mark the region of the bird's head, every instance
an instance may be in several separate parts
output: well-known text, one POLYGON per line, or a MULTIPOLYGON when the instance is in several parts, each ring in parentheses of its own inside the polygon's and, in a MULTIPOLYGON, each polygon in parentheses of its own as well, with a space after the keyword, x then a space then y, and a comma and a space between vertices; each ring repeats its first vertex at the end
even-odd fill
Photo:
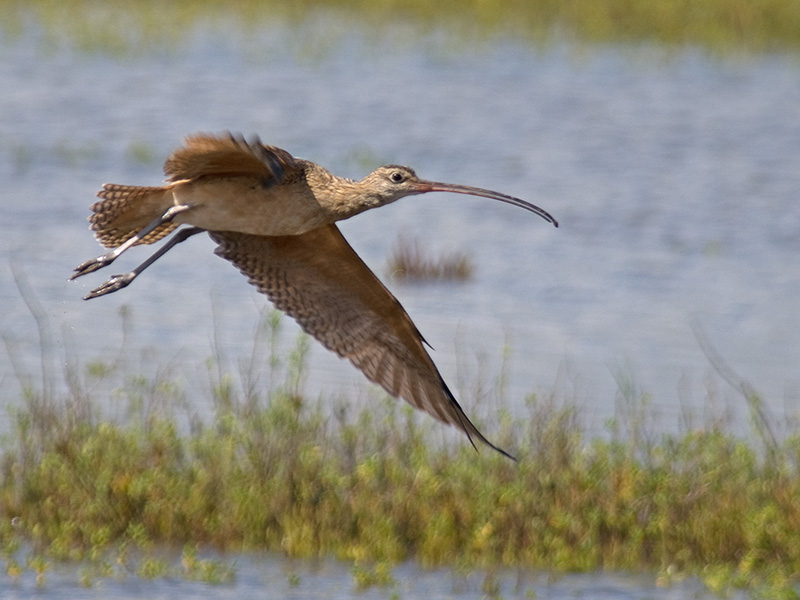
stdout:
POLYGON ((535 205, 511 196, 485 189, 469 186, 431 181, 420 179, 411 167, 396 165, 386 165, 378 168, 361 180, 359 184, 364 191, 364 199, 368 205, 364 209, 380 206, 394 202, 406 196, 434 192, 449 192, 484 197, 493 199, 526 209, 536 214, 558 227, 557 221, 548 213, 535 205))

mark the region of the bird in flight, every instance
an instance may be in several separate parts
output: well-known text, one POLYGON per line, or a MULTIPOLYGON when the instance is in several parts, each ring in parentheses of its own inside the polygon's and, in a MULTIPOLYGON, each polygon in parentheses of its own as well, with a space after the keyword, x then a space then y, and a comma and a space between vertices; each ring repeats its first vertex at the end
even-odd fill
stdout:
POLYGON ((229 261, 280 310, 294 318, 306 332, 340 357, 346 358, 370 380, 442 422, 461 428, 473 445, 477 439, 511 459, 515 457, 488 441, 464 413, 424 347, 425 341, 405 310, 344 239, 335 222, 412 195, 438 191, 480 196, 517 206, 536 214, 558 227, 557 221, 545 210, 517 198, 481 188, 422 180, 408 166, 383 165, 359 181, 338 177, 316 163, 294 157, 284 150, 231 134, 219 135, 199 134, 186 137, 184 146, 173 152, 165 162, 166 185, 153 187, 105 184, 91 208, 90 227, 99 242, 111 250, 76 267, 71 280, 107 266, 131 246, 157 242, 185 223, 160 249, 129 273, 114 276, 84 297, 90 299, 121 290, 175 245, 205 230, 216 244, 215 254, 229 261))

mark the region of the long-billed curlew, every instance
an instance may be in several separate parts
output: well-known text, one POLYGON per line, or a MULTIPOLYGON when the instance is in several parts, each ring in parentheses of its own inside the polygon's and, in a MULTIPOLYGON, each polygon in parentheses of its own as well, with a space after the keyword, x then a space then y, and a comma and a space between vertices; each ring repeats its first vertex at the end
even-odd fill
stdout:
POLYGON ((543 209, 517 198, 480 188, 421 180, 409 167, 390 165, 380 167, 359 181, 338 177, 317 164, 291 156, 287 151, 232 135, 216 136, 201 134, 187 137, 185 145, 167 158, 164 168, 168 184, 158 187, 105 184, 91 208, 90 226, 97 239, 112 251, 77 266, 72 279, 105 267, 132 245, 155 243, 183 223, 193 226, 179 230, 165 245, 130 273, 112 276, 107 282, 88 293, 87 300, 120 290, 173 246, 205 230, 218 245, 214 252, 232 263, 281 310, 294 318, 305 331, 340 357, 349 359, 367 378, 439 420, 463 429, 473 445, 475 437, 509 458, 513 457, 487 440, 465 415, 423 345, 424 339, 398 301, 361 260, 342 235, 334 223, 410 195, 438 191, 488 197, 529 210, 558 227, 556 220, 543 209))

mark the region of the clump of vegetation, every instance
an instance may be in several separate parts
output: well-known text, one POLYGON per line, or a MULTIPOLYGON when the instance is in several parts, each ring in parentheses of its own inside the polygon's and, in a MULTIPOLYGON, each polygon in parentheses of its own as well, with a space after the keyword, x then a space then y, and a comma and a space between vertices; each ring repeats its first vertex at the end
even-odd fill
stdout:
POLYGON ((690 45, 725 51, 752 51, 797 50, 800 46, 800 0, 589 0, 582 2, 565 2, 561 0, 541 0, 536 2, 472 0, 430 3, 425 0, 384 2, 328 0, 246 0, 232 4, 216 0, 158 2, 151 0, 132 4, 117 0, 101 3, 90 0, 17 2, 13 0, 1 0, 2 29, 8 37, 18 36, 31 14, 43 25, 47 42, 67 41, 80 49, 118 53, 139 52, 147 48, 170 48, 191 37, 192 25, 228 21, 248 32, 274 25, 278 18, 284 23, 299 22, 322 11, 329 15, 338 13, 350 25, 361 25, 380 40, 389 29, 397 27, 399 17, 422 33, 436 27, 470 38, 498 35, 523 37, 539 43, 555 38, 594 43, 631 43, 652 42, 669 46, 690 45))
MULTIPOLYGON (((122 572, 146 578, 178 575, 213 582, 229 581, 235 574, 223 561, 198 557, 198 545, 220 551, 270 551, 293 557, 333 557, 352 562, 355 586, 393 585, 392 564, 412 560, 426 567, 446 566, 495 572, 501 567, 587 573, 598 569, 657 572, 663 584, 690 573, 701 577, 710 588, 722 593, 738 587, 789 597, 797 591, 800 554, 800 436, 790 435, 780 442, 771 435, 742 439, 718 427, 659 437, 647 431, 637 407, 603 438, 586 439, 576 408, 531 395, 527 413, 488 428, 521 459, 518 465, 491 451, 476 452, 461 438, 445 444, 431 440, 441 427, 391 399, 355 412, 345 403, 310 400, 301 393, 307 343, 303 337, 289 357, 273 356, 265 364, 273 378, 265 390, 251 384, 260 377, 223 372, 218 357, 208 365, 215 412, 209 421, 178 419, 164 398, 180 398, 177 381, 163 374, 154 382, 130 374, 131 365, 94 365, 69 381, 70 392, 62 398, 47 396, 54 386, 25 387, 21 405, 12 412, 14 429, 4 442, 0 456, 0 557, 10 578, 32 569, 44 580, 51 561, 79 561, 84 584, 122 572), (115 394, 139 406, 123 423, 101 417, 103 398, 90 398, 83 383, 117 374, 121 379, 115 394), (182 548, 179 566, 163 552, 182 548)), ((280 319, 268 316, 259 340, 272 345, 280 319)))
POLYGON ((401 236, 394 245, 388 263, 387 271, 391 277, 398 280, 413 281, 454 281, 464 281, 469 279, 473 276, 474 267, 467 254, 454 252, 449 254, 445 253, 436 258, 428 257, 420 247, 418 241, 401 236))

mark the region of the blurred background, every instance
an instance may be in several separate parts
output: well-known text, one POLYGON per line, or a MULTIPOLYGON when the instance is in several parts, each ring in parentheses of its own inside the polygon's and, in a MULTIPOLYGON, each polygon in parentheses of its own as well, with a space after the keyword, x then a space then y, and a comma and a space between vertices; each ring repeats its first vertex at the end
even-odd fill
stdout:
MULTIPOLYGON (((200 235, 179 246, 126 290, 86 303, 80 298, 112 274, 131 269, 154 249, 135 248, 105 271, 68 283, 72 268, 101 251, 87 227, 88 208, 103 182, 158 185, 163 161, 187 133, 232 131, 260 138, 349 178, 361 178, 382 163, 408 164, 425 178, 494 189, 536 203, 560 220, 559 230, 523 211, 484 199, 440 194, 412 197, 340 224, 346 238, 404 305, 429 343, 444 377, 480 423, 505 411, 522 418, 533 396, 576 405, 590 435, 606 435, 620 413, 646 407, 654 431, 671 432, 722 423, 736 431, 749 432, 747 395, 755 392, 781 435, 793 431, 800 407, 800 208, 800 3, 796 0, 702 0, 559 2, 237 2, 35 2, 0 2, 0 183, 0 385, 3 407, 14 408, 26 389, 51 386, 53 392, 83 377, 89 382, 122 355, 131 374, 177 384, 200 418, 213 411, 208 372, 244 371, 267 357, 254 350, 270 305, 229 264, 215 257, 211 241, 200 235), (460 264, 453 279, 400 277, 397 256, 405 247, 419 261, 460 264)), ((548 597, 701 597, 705 592, 693 582, 658 589, 649 581, 590 574, 535 588, 548 597)), ((362 404, 382 396, 350 366, 311 343, 304 394, 362 404)), ((462 588, 408 564, 397 569, 403 580, 442 597, 482 597, 476 586, 462 588)), ((279 563, 242 559, 238 587, 218 590, 221 595, 260 588, 279 563)), ((317 586, 300 593, 347 596, 351 579, 322 565, 317 586)), ((276 343, 282 353, 295 347, 298 329, 286 318, 276 343)), ((140 596, 138 587, 111 581, 121 595, 140 596)), ((112 406, 117 398, 113 387, 93 392, 112 406)), ((275 575, 288 598, 294 585, 284 574, 275 575)), ((152 584, 164 595, 174 593, 169 580, 152 584)), ((184 582, 181 594, 206 593, 184 582)), ((1 412, 0 431, 8 431, 9 417, 1 412)))

